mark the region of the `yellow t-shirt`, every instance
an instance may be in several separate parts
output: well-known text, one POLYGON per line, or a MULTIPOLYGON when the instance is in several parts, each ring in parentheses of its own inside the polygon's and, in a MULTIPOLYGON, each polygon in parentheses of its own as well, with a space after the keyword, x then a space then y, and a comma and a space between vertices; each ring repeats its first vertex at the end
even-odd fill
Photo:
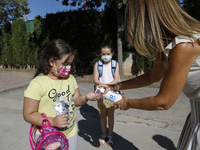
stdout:
POLYGON ((43 74, 40 74, 40 75, 36 77, 32 80, 27 88, 24 92, 24 97, 27 97, 35 100, 39 100, 40 101, 38 111, 40 113, 44 113, 49 117, 54 117, 57 115, 64 113, 69 112, 70 116, 68 122, 68 126, 65 128, 60 129, 66 136, 68 138, 74 136, 77 132, 77 127, 75 117, 76 119, 76 114, 74 100, 75 91, 78 87, 77 83, 73 75, 69 75, 69 77, 65 79, 59 80, 54 80, 50 78, 43 74))

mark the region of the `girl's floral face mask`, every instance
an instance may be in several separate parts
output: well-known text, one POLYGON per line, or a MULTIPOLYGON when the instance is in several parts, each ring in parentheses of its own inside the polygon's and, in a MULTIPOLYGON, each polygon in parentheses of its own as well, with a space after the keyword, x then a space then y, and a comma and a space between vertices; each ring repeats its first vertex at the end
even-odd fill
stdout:
POLYGON ((54 67, 58 69, 59 69, 59 73, 58 71, 56 72, 59 77, 64 77, 64 78, 68 76, 71 70, 71 65, 65 66, 56 67, 55 63, 54 66, 54 67))

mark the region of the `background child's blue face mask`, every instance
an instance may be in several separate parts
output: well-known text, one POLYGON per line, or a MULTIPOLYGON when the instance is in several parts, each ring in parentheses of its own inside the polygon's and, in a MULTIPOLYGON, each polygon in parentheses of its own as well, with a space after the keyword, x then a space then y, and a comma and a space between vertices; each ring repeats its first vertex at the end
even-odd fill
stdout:
POLYGON ((111 55, 107 55, 105 56, 101 56, 101 59, 105 62, 109 62, 111 60, 112 56, 111 55))

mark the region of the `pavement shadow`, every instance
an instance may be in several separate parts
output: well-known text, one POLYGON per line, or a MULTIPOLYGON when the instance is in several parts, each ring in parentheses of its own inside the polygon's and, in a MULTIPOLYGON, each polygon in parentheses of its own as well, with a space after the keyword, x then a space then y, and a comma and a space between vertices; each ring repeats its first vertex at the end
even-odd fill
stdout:
MULTIPOLYGON (((79 128, 78 135, 81 137, 86 141, 89 142, 92 146, 96 147, 100 147, 99 143, 98 139, 99 140, 101 134, 100 115, 99 111, 95 108, 94 107, 87 104, 84 105, 80 107, 80 112, 84 119, 86 120, 82 120, 78 121, 78 130, 79 128)), ((113 134, 114 140, 115 138, 115 143, 112 147, 113 150, 120 150, 125 149, 138 150, 138 148, 133 145, 134 144, 130 142, 121 136, 114 132, 113 134)))
POLYGON ((158 145, 159 145, 167 150, 176 150, 176 148, 173 142, 168 138, 164 136, 160 135, 155 135, 151 138, 154 138, 152 139, 158 143, 158 145))

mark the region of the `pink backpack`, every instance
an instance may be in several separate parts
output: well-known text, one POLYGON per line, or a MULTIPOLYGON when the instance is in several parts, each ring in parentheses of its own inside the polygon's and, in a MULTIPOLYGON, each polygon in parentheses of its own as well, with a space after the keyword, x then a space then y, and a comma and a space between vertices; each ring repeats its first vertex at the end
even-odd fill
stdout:
POLYGON ((68 150, 69 147, 68 140, 64 134, 57 129, 51 126, 51 125, 47 118, 45 113, 42 113, 43 117, 42 126, 42 131, 38 130, 41 131, 36 143, 33 139, 33 135, 37 127, 36 127, 33 125, 31 125, 29 135, 29 139, 32 150, 45 150, 45 148, 50 144, 59 141, 61 143, 61 147, 60 150, 68 150), (48 122, 48 127, 47 125, 48 122))

